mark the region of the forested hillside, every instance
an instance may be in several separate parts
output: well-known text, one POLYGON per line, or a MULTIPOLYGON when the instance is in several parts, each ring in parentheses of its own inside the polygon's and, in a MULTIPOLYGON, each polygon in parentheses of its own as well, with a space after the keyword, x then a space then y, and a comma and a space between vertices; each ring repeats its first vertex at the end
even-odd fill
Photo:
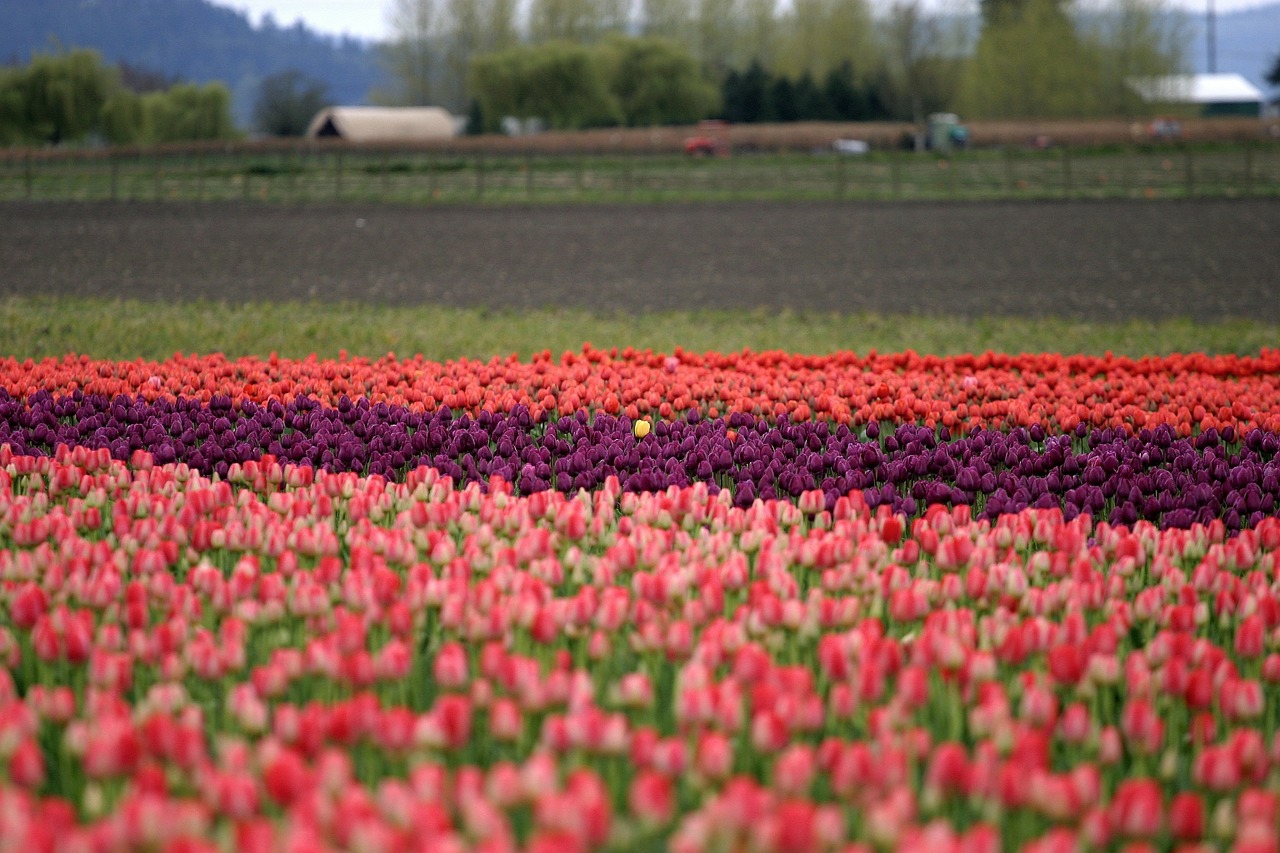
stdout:
POLYGON ((223 81, 233 93, 233 110, 240 123, 246 124, 263 77, 291 68, 327 83, 334 102, 349 104, 365 102, 371 89, 378 85, 382 73, 374 46, 358 40, 320 35, 301 26, 282 28, 269 25, 254 27, 244 13, 199 0, 4 0, 0 42, 0 63, 25 63, 34 52, 84 46, 98 50, 109 63, 123 62, 192 82, 223 81))

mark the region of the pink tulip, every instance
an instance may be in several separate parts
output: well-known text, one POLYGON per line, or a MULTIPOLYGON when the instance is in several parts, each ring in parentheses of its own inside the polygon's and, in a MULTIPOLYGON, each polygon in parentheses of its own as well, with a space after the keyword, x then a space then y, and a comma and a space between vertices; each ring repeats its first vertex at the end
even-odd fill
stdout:
POLYGON ((1122 835, 1132 838, 1153 838, 1161 832, 1164 820, 1164 813, 1161 788, 1153 779, 1125 779, 1118 786, 1112 800, 1110 809, 1117 831, 1122 835))
POLYGON ((643 823, 654 826, 663 825, 670 821, 673 815, 675 806, 674 792, 670 780, 662 774, 652 770, 641 770, 635 776, 630 786, 629 801, 631 812, 643 823))
POLYGON ((442 645, 434 661, 433 671, 436 682, 445 690, 460 690, 465 687, 469 679, 466 651, 460 643, 450 641, 442 645))

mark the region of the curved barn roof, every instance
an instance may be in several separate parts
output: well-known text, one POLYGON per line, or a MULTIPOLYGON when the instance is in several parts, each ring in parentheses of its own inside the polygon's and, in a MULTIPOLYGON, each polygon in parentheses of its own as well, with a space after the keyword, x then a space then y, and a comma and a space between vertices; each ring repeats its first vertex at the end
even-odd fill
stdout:
POLYGON ((354 142, 397 142, 447 138, 456 135, 455 120, 449 112, 439 107, 329 107, 322 110, 312 119, 307 132, 308 138, 335 137, 354 142))

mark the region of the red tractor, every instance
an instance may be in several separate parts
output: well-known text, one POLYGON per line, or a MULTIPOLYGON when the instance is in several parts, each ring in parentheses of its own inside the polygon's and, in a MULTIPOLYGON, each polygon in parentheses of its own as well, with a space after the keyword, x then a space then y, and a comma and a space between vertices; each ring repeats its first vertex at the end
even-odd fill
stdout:
POLYGON ((687 137, 683 143, 685 154, 700 157, 721 155, 727 152, 725 146, 721 141, 709 136, 699 136, 687 137))

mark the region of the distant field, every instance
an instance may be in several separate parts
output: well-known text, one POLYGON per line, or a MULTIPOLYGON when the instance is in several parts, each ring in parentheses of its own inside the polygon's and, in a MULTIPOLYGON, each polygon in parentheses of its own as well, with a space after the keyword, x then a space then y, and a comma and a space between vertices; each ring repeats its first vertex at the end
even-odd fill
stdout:
POLYGON ((1223 143, 1194 146, 1029 150, 1022 147, 954 153, 945 157, 886 151, 855 157, 810 151, 740 153, 727 157, 692 157, 663 152, 567 154, 471 150, 402 151, 323 147, 240 148, 229 154, 212 150, 99 154, 76 157, 0 158, 0 200, 95 200, 315 202, 380 201, 411 204, 617 202, 761 200, 1163 198, 1269 196, 1280 194, 1280 144, 1223 143))
POLYGON ((402 357, 420 353, 431 359, 475 358, 579 350, 586 341, 598 347, 628 346, 668 353, 679 347, 692 351, 781 350, 816 354, 841 350, 949 354, 985 351, 1144 355, 1161 355, 1174 352, 1255 353, 1280 341, 1280 324, 1241 320, 1200 323, 1184 320, 1108 322, 1007 318, 972 319, 862 314, 857 315, 715 311, 606 315, 577 310, 504 312, 437 307, 388 308, 354 304, 274 303, 161 303, 74 298, 12 297, 0 299, 0 357, 59 358, 71 353, 114 359, 163 359, 177 352, 299 357, 336 357, 340 350, 374 359, 393 351, 402 357))

